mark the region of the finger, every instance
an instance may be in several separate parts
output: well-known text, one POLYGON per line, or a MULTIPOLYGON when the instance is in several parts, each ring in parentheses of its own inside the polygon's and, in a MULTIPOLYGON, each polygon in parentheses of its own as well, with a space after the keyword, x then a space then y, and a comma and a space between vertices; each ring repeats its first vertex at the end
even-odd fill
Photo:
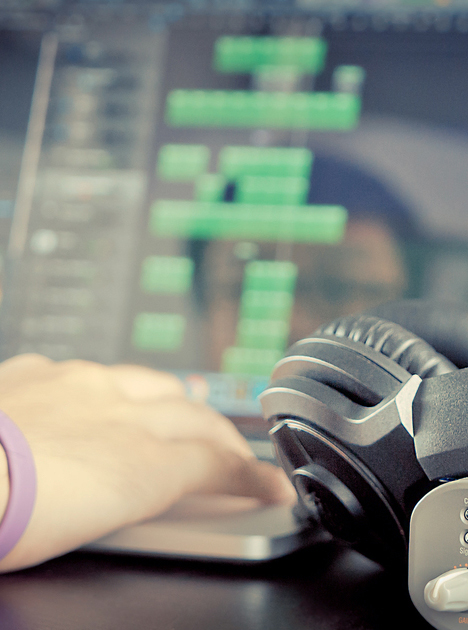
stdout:
POLYGON ((138 420, 158 438, 162 440, 205 440, 214 442, 220 446, 234 451, 246 457, 253 457, 252 451, 247 441, 239 432, 231 421, 210 407, 203 404, 190 401, 184 398, 165 398, 155 403, 129 407, 126 413, 132 415, 134 420, 138 420))
POLYGON ((156 371, 146 367, 124 364, 111 366, 109 371, 116 384, 120 390, 128 399, 137 401, 154 400, 167 396, 172 397, 185 397, 185 388, 182 382, 175 375, 165 372, 156 371))
MULTIPOLYGON (((183 465, 179 467, 180 482, 182 489, 182 495, 188 492, 226 494, 256 498, 268 503, 293 503, 296 497, 296 493, 288 480, 283 470, 271 464, 253 459, 247 459, 234 452, 221 449, 216 445, 205 442, 193 443, 183 445, 186 452, 183 465)), ((180 449, 182 445, 173 445, 174 450, 180 449)))

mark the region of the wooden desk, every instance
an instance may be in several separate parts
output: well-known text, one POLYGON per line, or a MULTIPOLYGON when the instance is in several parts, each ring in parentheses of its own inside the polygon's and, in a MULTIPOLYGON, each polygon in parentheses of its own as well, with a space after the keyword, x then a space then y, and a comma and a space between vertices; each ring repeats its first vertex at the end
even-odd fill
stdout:
POLYGON ((0 577, 0 630, 397 630, 403 625, 414 630, 426 630, 430 628, 412 607, 406 589, 405 576, 388 573, 355 553, 329 546, 310 550, 265 565, 233 566, 164 560, 74 553, 36 568, 0 577))

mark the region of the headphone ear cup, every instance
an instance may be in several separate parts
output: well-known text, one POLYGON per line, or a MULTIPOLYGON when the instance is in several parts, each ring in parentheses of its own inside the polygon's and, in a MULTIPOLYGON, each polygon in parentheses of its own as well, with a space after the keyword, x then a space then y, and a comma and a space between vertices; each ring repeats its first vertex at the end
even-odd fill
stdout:
POLYGON ((427 378, 452 372, 457 369, 455 365, 418 336, 395 323, 369 314, 350 316, 338 319, 318 329, 313 336, 330 335, 362 343, 390 358, 413 375, 417 375, 421 378, 427 378))
POLYGON ((295 484, 303 504, 313 518, 316 504, 321 525, 335 536, 346 540, 336 523, 345 523, 345 530, 355 536, 354 546, 371 558, 388 561, 393 555, 400 557, 407 540, 410 513, 414 505, 430 486, 430 482, 416 455, 413 434, 413 401, 421 381, 411 375, 424 379, 457 371, 456 366, 421 338, 394 322, 366 313, 361 315, 344 317, 323 326, 308 338, 296 343, 274 370, 270 386, 261 396, 265 417, 273 423, 271 434, 281 464, 295 484), (375 397, 364 395, 361 390, 368 388, 375 397))

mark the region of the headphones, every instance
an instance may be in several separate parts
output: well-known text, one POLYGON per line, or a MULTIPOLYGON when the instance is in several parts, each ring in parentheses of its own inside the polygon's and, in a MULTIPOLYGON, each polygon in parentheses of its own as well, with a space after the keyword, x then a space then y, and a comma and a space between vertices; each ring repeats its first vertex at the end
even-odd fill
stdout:
POLYGON ((460 628, 460 615, 464 610, 468 621, 468 372, 468 363, 468 307, 453 304, 408 300, 388 304, 360 315, 341 318, 319 328, 313 335, 294 344, 275 367, 268 387, 261 396, 263 414, 271 425, 270 433, 280 463, 294 485, 299 499, 299 514, 313 527, 319 527, 372 559, 384 564, 409 562, 409 589, 413 602, 426 619, 437 628, 460 628))

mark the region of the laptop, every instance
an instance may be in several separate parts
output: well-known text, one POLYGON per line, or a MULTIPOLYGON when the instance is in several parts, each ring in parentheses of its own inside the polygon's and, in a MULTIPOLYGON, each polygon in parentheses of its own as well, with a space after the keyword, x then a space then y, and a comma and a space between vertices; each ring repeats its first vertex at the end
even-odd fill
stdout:
MULTIPOLYGON (((208 403, 232 419, 260 458, 275 461, 258 398, 287 346, 332 318, 403 296, 468 300, 468 221, 466 217, 467 179, 457 166, 468 158, 467 134, 454 134, 449 126, 467 129, 465 84, 466 27, 462 11, 414 2, 410 9, 395 2, 352 2, 318 3, 297 1, 269 7, 243 1, 202 7, 195 3, 74 3, 72 13, 59 3, 54 9, 12 7, 0 41, 5 50, 0 62, 0 158, 10 165, 8 177, 0 175, 0 238, 5 260, 1 358, 34 351, 58 360, 78 358, 105 363, 134 363, 174 372, 184 381, 190 398, 208 403), (416 86, 422 96, 408 101, 408 85, 416 86)), ((233 561, 259 561, 283 555, 315 540, 317 535, 297 519, 291 507, 261 505, 249 499, 230 497, 189 497, 158 519, 117 532, 93 544, 95 550, 233 561)))

